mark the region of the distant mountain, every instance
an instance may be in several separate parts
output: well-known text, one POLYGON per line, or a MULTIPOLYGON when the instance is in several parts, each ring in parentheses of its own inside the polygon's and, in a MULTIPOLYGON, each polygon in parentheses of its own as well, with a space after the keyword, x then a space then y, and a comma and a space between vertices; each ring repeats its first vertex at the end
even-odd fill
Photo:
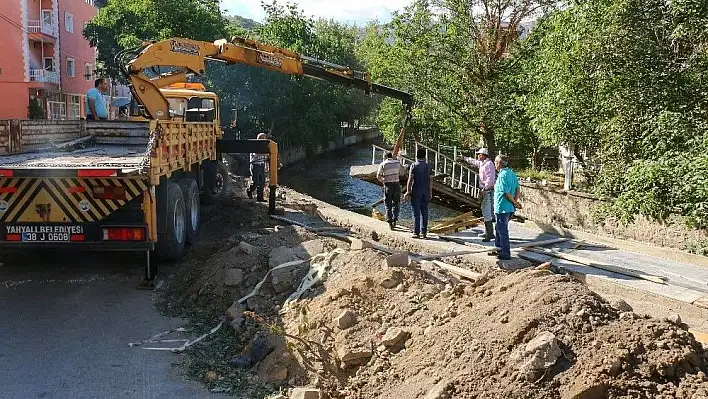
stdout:
POLYGON ((224 16, 231 25, 239 27, 250 30, 261 26, 261 23, 247 18, 236 15, 228 15, 224 16))

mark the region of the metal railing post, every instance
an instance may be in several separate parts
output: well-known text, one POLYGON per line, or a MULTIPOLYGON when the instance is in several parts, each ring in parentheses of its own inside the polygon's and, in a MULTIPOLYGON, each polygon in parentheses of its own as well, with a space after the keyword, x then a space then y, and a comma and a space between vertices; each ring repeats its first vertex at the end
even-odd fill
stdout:
POLYGON ((434 174, 435 173, 436 175, 439 174, 438 171, 439 153, 439 151, 435 153, 434 174))
POLYGON ((451 183, 451 184, 454 189, 455 181, 455 167, 456 165, 453 159, 452 166, 451 183))
POLYGON ((376 146, 372 145, 372 160, 371 164, 374 165, 375 165, 376 146))
POLYGON ((470 174, 471 172, 472 171, 468 170, 467 177, 467 194, 470 194, 470 174))

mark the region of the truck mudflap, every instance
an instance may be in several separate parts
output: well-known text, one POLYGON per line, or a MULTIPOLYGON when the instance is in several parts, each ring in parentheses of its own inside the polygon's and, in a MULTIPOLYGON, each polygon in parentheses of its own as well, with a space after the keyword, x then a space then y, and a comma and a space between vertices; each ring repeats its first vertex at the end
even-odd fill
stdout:
POLYGON ((129 224, 73 223, 0 223, 0 248, 24 248, 37 247, 41 248, 82 247, 86 249, 123 250, 154 250, 154 243, 149 241, 147 224, 129 224))

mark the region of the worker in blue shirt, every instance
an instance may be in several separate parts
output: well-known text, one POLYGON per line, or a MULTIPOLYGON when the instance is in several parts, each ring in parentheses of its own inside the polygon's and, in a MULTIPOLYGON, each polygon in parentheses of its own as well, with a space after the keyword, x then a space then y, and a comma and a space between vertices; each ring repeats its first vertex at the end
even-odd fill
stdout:
POLYGON ((104 120, 108 119, 108 109, 106 101, 103 95, 108 92, 109 86, 108 82, 105 78, 100 78, 95 80, 93 88, 88 91, 85 100, 85 104, 86 120, 104 120))
POLYGON ((407 191, 405 194, 404 199, 410 198, 413 211, 414 221, 414 238, 427 238, 428 217, 429 203, 432 197, 431 167, 426 163, 426 152, 424 148, 419 148, 416 155, 417 161, 411 166, 407 186, 407 191))
POLYGON ((496 182, 494 188, 494 207, 496 218, 496 229, 495 246, 500 249, 496 256, 501 260, 506 260, 511 259, 510 249, 509 232, 508 226, 511 217, 517 209, 521 209, 522 207, 518 200, 520 193, 520 188, 517 176, 512 169, 508 167, 508 157, 505 155, 498 155, 495 160, 495 167, 498 172, 496 182))

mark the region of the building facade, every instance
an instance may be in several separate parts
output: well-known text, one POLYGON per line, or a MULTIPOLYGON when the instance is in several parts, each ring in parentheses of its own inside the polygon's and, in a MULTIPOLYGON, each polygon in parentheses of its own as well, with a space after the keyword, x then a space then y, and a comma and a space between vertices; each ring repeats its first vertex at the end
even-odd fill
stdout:
POLYGON ((0 119, 26 119, 30 117, 62 120, 78 119, 85 114, 83 100, 86 92, 93 86, 96 52, 83 37, 84 25, 98 14, 93 0, 1 0, 0 5, 0 92, 0 119))

